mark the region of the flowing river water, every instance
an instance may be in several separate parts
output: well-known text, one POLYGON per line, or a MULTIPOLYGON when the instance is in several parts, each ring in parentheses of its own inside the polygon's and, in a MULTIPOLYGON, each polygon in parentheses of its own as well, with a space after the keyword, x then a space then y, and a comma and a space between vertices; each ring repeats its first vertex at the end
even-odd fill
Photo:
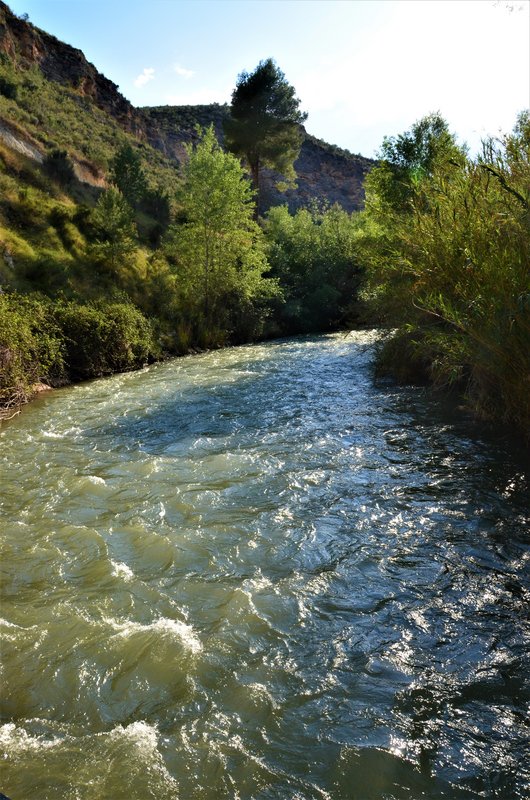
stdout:
POLYGON ((3 676, 0 791, 13 800, 267 800, 397 800, 529 797, 529 534, 528 467, 522 445, 472 425, 462 412, 443 407, 424 390, 374 383, 370 370, 376 333, 362 332, 276 342, 202 354, 62 390, 41 398, 0 430, 3 676))

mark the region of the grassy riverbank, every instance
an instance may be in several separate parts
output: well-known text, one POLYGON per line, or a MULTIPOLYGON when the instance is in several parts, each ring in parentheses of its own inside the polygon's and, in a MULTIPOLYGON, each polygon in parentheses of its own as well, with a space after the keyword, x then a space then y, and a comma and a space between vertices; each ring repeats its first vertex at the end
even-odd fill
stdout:
POLYGON ((119 302, 82 303, 62 300, 55 303, 44 296, 11 294, 0 296, 0 419, 11 416, 42 387, 42 381, 51 386, 59 386, 80 380, 97 377, 140 367, 147 361, 160 357, 161 353, 155 338, 152 325, 132 304, 125 301, 119 302))

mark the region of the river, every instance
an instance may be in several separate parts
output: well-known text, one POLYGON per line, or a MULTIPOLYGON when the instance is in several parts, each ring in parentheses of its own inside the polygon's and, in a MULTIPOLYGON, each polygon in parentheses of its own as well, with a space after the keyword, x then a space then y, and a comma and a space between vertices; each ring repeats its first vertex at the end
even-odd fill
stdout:
POLYGON ((425 798, 528 798, 530 669, 528 613, 530 595, 529 470, 522 444, 482 428, 425 390, 374 382, 371 371, 376 332, 361 332, 281 341, 200 354, 44 395, 0 429, 3 676, 0 789, 12 800, 219 800, 418 800, 425 798))

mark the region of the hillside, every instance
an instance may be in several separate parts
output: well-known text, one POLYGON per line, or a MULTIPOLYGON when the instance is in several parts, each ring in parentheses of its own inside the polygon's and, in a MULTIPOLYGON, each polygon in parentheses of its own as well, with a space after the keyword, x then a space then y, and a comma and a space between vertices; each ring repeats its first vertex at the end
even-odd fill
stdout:
MULTIPOLYGON (((125 136, 131 137, 148 162, 154 184, 166 183, 168 167, 180 166, 186 157, 184 145, 196 138, 195 126, 214 124, 218 138, 222 140, 222 120, 228 113, 228 107, 216 105, 150 108, 140 109, 133 107, 119 91, 117 86, 87 61, 83 53, 13 14, 5 4, 0 1, 0 138, 7 144, 13 144, 13 137, 24 145, 36 148, 37 156, 55 147, 64 147, 73 160, 80 178, 91 184, 101 186, 110 158, 125 136)), ((264 208, 287 202, 293 211, 314 199, 337 202, 347 211, 359 209, 363 203, 362 182, 373 161, 348 153, 306 134, 295 168, 298 175, 298 188, 281 195, 275 188, 275 175, 264 175, 264 208)))
POLYGON ((355 255, 359 216, 348 213, 362 204, 361 182, 371 163, 306 135, 297 163, 298 187, 282 196, 275 188, 276 175, 264 174, 260 225, 255 220, 255 197, 240 160, 223 149, 223 121, 229 112, 227 105, 135 109, 81 52, 16 16, 0 1, 0 419, 15 412, 43 383, 54 386, 134 368, 167 355, 295 333, 334 329, 352 317, 359 280, 359 268, 355 255))
MULTIPOLYGON (((287 203, 291 211, 307 205, 313 200, 326 201, 331 205, 337 203, 348 212, 361 209, 364 198, 362 184, 366 175, 374 162, 362 156, 353 154, 313 137, 304 130, 304 138, 299 156, 294 165, 297 176, 297 188, 280 192, 274 187, 279 177, 272 172, 264 170, 262 180, 263 199, 261 208, 287 203)), ((223 122, 229 114, 229 105, 210 104, 212 105, 148 107, 142 109, 148 121, 147 127, 149 142, 167 155, 181 161, 183 156, 183 144, 197 141, 197 126, 205 127, 213 123, 218 141, 224 141, 223 122)))

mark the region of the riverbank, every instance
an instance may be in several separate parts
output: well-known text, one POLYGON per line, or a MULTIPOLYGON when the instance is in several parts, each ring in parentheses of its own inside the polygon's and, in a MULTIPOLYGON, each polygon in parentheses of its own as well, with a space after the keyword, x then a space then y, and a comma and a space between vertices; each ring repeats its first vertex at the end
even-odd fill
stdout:
MULTIPOLYGON (((231 342, 211 348, 188 345, 165 351, 155 342, 147 320, 133 307, 133 321, 142 323, 144 331, 143 348, 137 347, 141 338, 134 324, 127 331, 117 324, 119 315, 130 314, 130 307, 120 308, 115 303, 109 315, 109 308, 99 310, 108 312, 107 323, 113 327, 114 337, 102 336, 101 325, 96 337, 105 347, 97 352, 93 341, 95 322, 102 319, 92 308, 89 313, 88 328, 82 326, 76 340, 71 339, 65 352, 65 334, 60 335, 55 331, 59 344, 55 361, 42 357, 43 352, 50 350, 50 339, 42 333, 43 319, 39 330, 34 317, 31 337, 22 325, 17 332, 23 346, 18 354, 5 345, 2 339, 2 323, 0 319, 0 424, 18 415, 27 404, 45 392, 90 380, 140 370, 149 364, 234 346, 231 342), (18 384, 13 377, 5 379, 18 369, 18 384), (119 353, 108 352, 113 341, 119 353), (111 364, 119 364, 118 368, 112 368, 111 364), (145 339, 146 330, 151 334, 145 339), (77 357, 79 361, 70 361, 77 357)), ((501 424, 509 434, 521 434, 525 440, 530 440, 530 431, 496 416, 493 408, 488 415, 483 405, 475 402, 466 383, 441 386, 432 370, 428 351, 407 342, 412 338, 410 334, 404 339, 397 331, 380 328, 381 337, 376 348, 373 369, 373 377, 388 377, 401 386, 421 385, 435 389, 440 402, 450 397, 459 399, 457 404, 470 420, 474 418, 488 424, 501 424)), ((74 315, 82 315, 79 307, 70 309, 74 315)), ((0 306, 4 301, 4 313, 6 296, 0 294, 0 306)), ((239 345, 252 344, 251 342, 238 342, 239 345)), ((276 337, 259 340, 267 341, 276 337)))
POLYGON ((101 302, 94 304, 60 300, 56 302, 39 295, 10 294, 0 294, 0 419, 16 415, 20 408, 46 387, 59 387, 80 381, 134 369, 162 357, 163 352, 157 341, 152 323, 134 306, 127 302, 101 302))

